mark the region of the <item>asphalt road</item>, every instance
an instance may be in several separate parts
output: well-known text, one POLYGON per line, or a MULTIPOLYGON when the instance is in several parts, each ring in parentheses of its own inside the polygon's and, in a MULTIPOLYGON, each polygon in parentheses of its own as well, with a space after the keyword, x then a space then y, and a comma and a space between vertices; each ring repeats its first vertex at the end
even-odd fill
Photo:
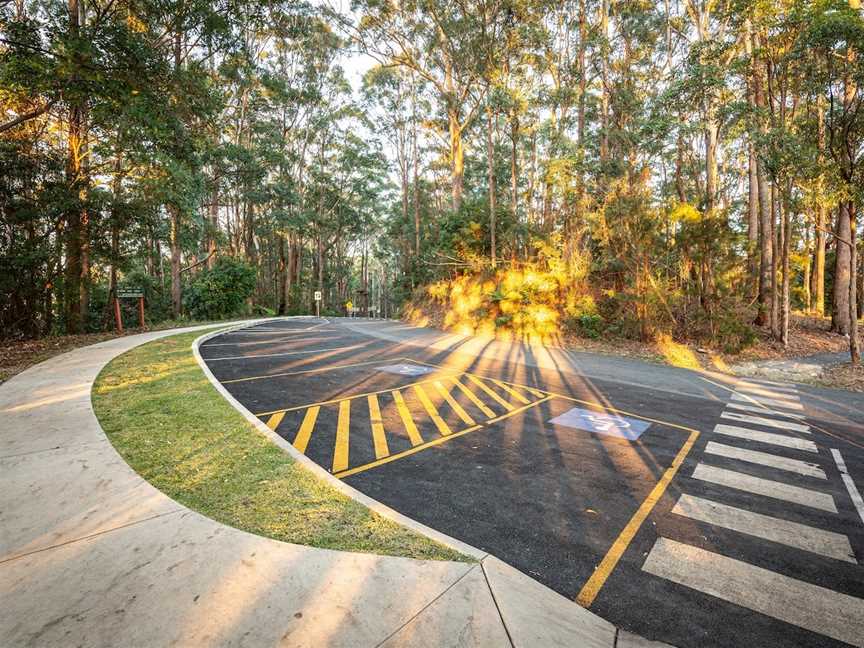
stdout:
POLYGON ((859 513, 852 494, 864 486, 864 399, 844 392, 732 379, 617 358, 451 336, 390 321, 306 319, 268 322, 210 339, 200 350, 213 373, 242 404, 309 457, 352 486, 412 518, 491 553, 625 629, 684 648, 714 646, 864 646, 864 506, 859 513))

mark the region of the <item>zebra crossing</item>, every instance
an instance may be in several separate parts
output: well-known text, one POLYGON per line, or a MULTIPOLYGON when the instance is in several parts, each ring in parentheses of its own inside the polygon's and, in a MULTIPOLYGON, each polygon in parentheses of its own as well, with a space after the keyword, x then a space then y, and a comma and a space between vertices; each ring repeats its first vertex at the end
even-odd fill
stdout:
MULTIPOLYGON (((695 490, 702 484, 707 485, 707 495, 681 492, 670 514, 719 530, 750 536, 767 555, 793 550, 847 565, 864 579, 864 571, 847 535, 826 527, 839 515, 835 495, 828 491, 829 474, 835 475, 838 466, 854 503, 856 491, 838 450, 822 447, 815 442, 796 388, 747 380, 739 382, 706 445, 702 457, 682 486, 682 491, 695 490)), ((649 574, 709 596, 851 645, 864 647, 864 599, 811 582, 807 575, 784 573, 766 565, 732 555, 722 546, 700 546, 661 534, 648 553, 641 570, 649 574)))

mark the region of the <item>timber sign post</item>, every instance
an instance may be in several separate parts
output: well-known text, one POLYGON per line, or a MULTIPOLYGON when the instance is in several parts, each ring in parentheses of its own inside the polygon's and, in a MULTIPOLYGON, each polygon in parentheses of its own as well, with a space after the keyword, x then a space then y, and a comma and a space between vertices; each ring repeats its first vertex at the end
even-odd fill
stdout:
POLYGON ((144 306, 144 289, 139 287, 133 287, 129 288, 117 288, 114 300, 114 311, 117 331, 123 333, 123 325, 119 299, 138 299, 138 304, 139 324, 142 329, 145 327, 144 306))

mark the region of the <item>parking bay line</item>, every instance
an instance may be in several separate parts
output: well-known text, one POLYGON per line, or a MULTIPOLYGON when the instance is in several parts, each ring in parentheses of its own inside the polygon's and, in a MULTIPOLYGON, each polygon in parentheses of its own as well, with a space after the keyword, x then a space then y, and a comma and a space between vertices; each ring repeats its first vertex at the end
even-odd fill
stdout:
POLYGON ((386 360, 373 360, 363 362, 338 365, 286 372, 253 376, 235 379, 220 381, 223 385, 228 384, 248 381, 252 381, 305 374, 326 372, 346 368, 351 368, 373 364, 380 364, 386 360))
POLYGON ((264 358, 288 356, 328 352, 331 351, 341 351, 362 348, 366 344, 357 344, 348 346, 298 351, 240 356, 234 356, 215 358, 204 358, 206 364, 213 361, 234 360, 244 360, 264 358))
POLYGON ((730 506, 692 495, 682 494, 671 512, 678 515, 792 547, 857 565, 848 537, 842 534, 820 529, 794 522, 730 506))
POLYGON ((750 396, 746 394, 737 392, 732 392, 732 400, 746 402, 763 404, 770 407, 777 408, 784 408, 796 410, 802 410, 805 408, 799 402, 784 401, 756 396, 750 396))
POLYGON ((714 429, 714 433, 734 437, 799 450, 815 453, 818 453, 818 449, 815 443, 808 439, 800 439, 796 437, 775 433, 764 432, 741 427, 723 424, 717 424, 714 429))
POLYGON ((440 381, 436 380, 434 383, 435 388, 442 397, 465 424, 469 425, 475 425, 476 423, 458 402, 453 397, 445 386, 440 381))
MULTIPOLYGON (((337 473, 334 471, 334 476, 341 479, 369 470, 416 453, 431 447, 433 447, 475 431, 485 427, 485 424, 479 424, 460 431, 425 442, 406 450, 366 464, 337 473)), ((494 422, 500 420, 505 419, 552 399, 555 397, 550 395, 544 398, 519 408, 513 410, 490 422, 494 422)))
POLYGON ((440 415, 438 411, 423 388, 422 384, 418 384, 414 386, 415 394, 431 419, 435 424, 442 436, 450 436, 453 432, 440 415))
POLYGON ((347 469, 349 458, 349 438, 350 416, 350 399, 346 399, 340 402, 339 407, 335 445, 332 466, 332 472, 335 473, 347 469))
POLYGON ((757 477, 751 475, 709 465, 700 462, 693 471, 692 478, 726 487, 834 513, 838 512, 833 498, 829 493, 807 489, 784 483, 757 477))
POLYGON ((373 442, 376 458, 379 459, 389 455, 389 450, 384 429, 377 395, 370 394, 367 398, 370 415, 370 422, 372 430, 373 442))
POLYGON ((654 544, 642 568, 646 572, 728 602, 832 638, 860 647, 864 646, 864 600, 786 576, 754 565, 699 548, 660 537, 654 544))
POLYGON ((727 445, 713 441, 709 441, 704 451, 706 453, 778 469, 820 479, 827 479, 825 472, 815 464, 792 458, 727 445))
POLYGON ((772 419, 760 416, 755 416, 733 412, 729 412, 723 411, 720 416, 725 419, 780 429, 810 434, 810 427, 804 424, 772 419))

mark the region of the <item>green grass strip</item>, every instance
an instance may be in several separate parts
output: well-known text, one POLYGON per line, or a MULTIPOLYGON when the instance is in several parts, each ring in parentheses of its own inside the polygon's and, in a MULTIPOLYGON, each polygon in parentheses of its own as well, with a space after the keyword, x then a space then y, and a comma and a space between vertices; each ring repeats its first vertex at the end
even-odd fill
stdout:
POLYGON ((92 391, 95 413, 112 443, 133 469, 171 498, 213 519, 242 530, 283 541, 331 549, 428 559, 470 561, 471 559, 379 515, 342 494, 295 462, 291 457, 256 430, 211 385, 194 359, 190 344, 201 332, 171 336, 137 347, 115 359, 102 370, 92 391))

